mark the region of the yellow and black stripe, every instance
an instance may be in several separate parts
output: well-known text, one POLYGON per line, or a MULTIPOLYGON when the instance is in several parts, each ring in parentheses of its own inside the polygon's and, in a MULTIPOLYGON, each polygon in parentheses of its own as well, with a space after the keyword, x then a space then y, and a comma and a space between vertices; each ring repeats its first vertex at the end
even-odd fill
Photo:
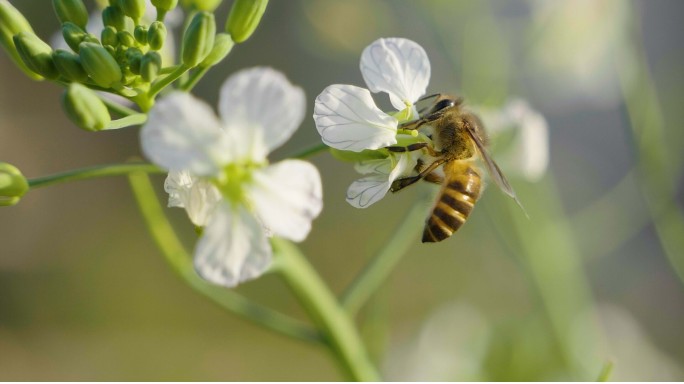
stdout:
POLYGON ((444 164, 445 181, 436 203, 424 229, 422 242, 439 242, 449 237, 464 224, 473 208, 480 194, 481 184, 481 177, 477 170, 470 161, 460 161, 456 160, 444 164))

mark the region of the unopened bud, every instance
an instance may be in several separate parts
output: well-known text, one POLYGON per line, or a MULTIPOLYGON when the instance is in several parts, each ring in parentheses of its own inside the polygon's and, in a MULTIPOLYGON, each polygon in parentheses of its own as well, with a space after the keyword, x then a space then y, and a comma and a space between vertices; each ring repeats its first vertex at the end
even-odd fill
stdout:
POLYGON ((59 19, 62 23, 71 22, 84 29, 85 29, 88 21, 88 12, 82 0, 52 0, 53 7, 59 19))
POLYGON ((82 64, 86 72, 93 80, 96 84, 104 88, 109 88, 121 81, 122 75, 121 69, 117 62, 107 49, 102 46, 97 44, 84 42, 80 45, 79 54, 82 64))
POLYGON ((154 80, 157 76, 162 67, 162 61, 161 57, 159 53, 154 51, 150 51, 143 56, 141 60, 140 70, 140 74, 144 81, 150 82, 154 80))
POLYGON ((6 163, 0 163, 0 206, 12 206, 19 202, 20 198, 29 190, 29 185, 27 180, 17 168, 10 164, 6 163))
POLYGON ((148 44, 151 50, 160 50, 164 44, 167 36, 167 31, 166 27, 163 22, 158 21, 154 21, 150 26, 148 32, 148 44))
POLYGON ((124 14, 132 18, 136 25, 145 13, 145 6, 146 8, 145 0, 118 0, 118 3, 124 14))
POLYGON ((52 58, 52 48, 33 33, 26 32, 22 32, 14 36, 13 40, 18 53, 21 58, 28 68, 34 72, 50 79, 56 79, 59 75, 52 58))
POLYGON ((72 81, 79 82, 84 82, 88 80, 88 75, 81 64, 79 56, 71 52, 57 49, 53 54, 53 60, 57 69, 63 77, 72 81))
POLYGON ((226 33, 220 33, 216 35, 214 45, 210 53, 204 60, 201 65, 207 67, 215 65, 221 61, 229 54, 233 47, 234 43, 230 35, 226 33))
POLYGON ((128 63, 130 71, 134 74, 140 74, 141 62, 143 55, 142 51, 136 47, 129 47, 126 52, 126 59, 128 63))
POLYGON ((102 31, 101 35, 101 39, 102 45, 118 46, 119 42, 117 32, 115 28, 111 26, 106 26, 102 31))
POLYGON ((138 25, 137 27, 136 25, 134 32, 134 36, 137 42, 143 45, 146 45, 148 40, 148 31, 147 27, 142 25, 138 25))
POLYGON ((231 34, 233 41, 240 44, 249 38, 258 26, 268 4, 268 0, 237 0, 233 3, 226 25, 226 31, 231 34))
POLYGON ((24 32, 28 32, 33 33, 33 29, 23 15, 6 0, 0 0, 0 43, 7 52, 18 67, 30 77, 36 80, 42 79, 43 77, 29 69, 20 57, 15 47, 13 39, 14 35, 24 32))
POLYGON ((69 117, 78 127, 88 131, 99 131, 107 127, 111 120, 109 112, 103 102, 94 91, 78 83, 71 83, 65 92, 63 98, 63 104, 66 112, 69 117))
POLYGON ((88 35, 84 30, 75 24, 70 22, 65 22, 62 26, 62 35, 66 43, 74 52, 78 52, 79 46, 85 39, 88 35))
POLYGON ((129 32, 124 30, 125 31, 119 31, 117 34, 118 40, 120 45, 127 47, 135 46, 135 41, 136 41, 133 35, 129 32))
POLYGON ((166 12, 173 10, 177 5, 178 4, 178 0, 151 0, 151 2, 158 10, 162 10, 166 12))
POLYGON ((182 52, 182 60, 184 64, 190 67, 194 67, 205 59, 209 54, 213 48, 216 30, 214 15, 208 12, 198 12, 194 17, 185 32, 183 37, 182 52))
POLYGON ((182 0, 183 6, 188 9, 192 9, 200 11, 207 11, 211 12, 215 10, 220 4, 222 0, 182 0))
POLYGON ((116 5, 112 5, 105 8, 102 12, 102 17, 104 26, 111 26, 119 31, 122 31, 126 29, 126 24, 125 15, 122 9, 116 5))

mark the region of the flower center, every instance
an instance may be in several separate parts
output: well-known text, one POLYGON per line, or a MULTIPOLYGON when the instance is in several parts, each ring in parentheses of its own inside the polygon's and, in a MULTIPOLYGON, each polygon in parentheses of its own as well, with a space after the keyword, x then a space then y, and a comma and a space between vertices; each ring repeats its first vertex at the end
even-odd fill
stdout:
POLYGON ((224 178, 221 180, 216 180, 215 184, 223 196, 234 205, 245 203, 245 185, 249 184, 252 180, 252 175, 253 171, 262 165, 252 162, 238 162, 229 164, 224 169, 224 178))

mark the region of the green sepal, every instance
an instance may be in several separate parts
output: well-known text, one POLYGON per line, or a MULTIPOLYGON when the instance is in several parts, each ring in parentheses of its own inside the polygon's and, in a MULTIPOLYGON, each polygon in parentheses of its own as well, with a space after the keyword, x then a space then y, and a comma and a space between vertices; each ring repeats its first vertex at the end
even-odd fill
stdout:
POLYGON ((118 36, 117 31, 114 27, 110 26, 107 26, 102 30, 101 35, 101 39, 102 45, 105 45, 116 46, 119 44, 119 40, 118 36))
POLYGON ((71 22, 66 22, 62 24, 62 35, 66 43, 74 52, 78 52, 80 44, 85 41, 86 37, 89 36, 84 30, 75 24, 71 22))
POLYGON ((148 52, 142 57, 140 67, 140 74, 144 81, 151 82, 156 78, 162 67, 162 61, 161 57, 159 53, 154 51, 148 52))
POLYGON ((79 54, 82 64, 85 70, 95 83, 101 87, 106 88, 110 88, 116 84, 120 83, 122 78, 122 71, 117 62, 106 48, 97 44, 84 42, 80 45, 79 54))
POLYGON ((230 35, 226 33, 220 33, 216 35, 216 36, 213 48, 207 57, 203 61, 200 66, 207 67, 214 66, 224 59, 228 55, 232 49, 234 45, 234 43, 230 35))
POLYGON ((53 60, 57 69, 63 77, 71 81, 78 82, 84 82, 88 80, 88 75, 83 68, 78 55, 68 51, 58 49, 53 54, 53 60))
POLYGON ((119 45, 126 47, 131 47, 136 45, 136 41, 133 35, 129 32, 125 30, 121 31, 120 30, 117 34, 118 42, 119 40, 119 45))
POLYGON ((22 32, 14 36, 13 41, 19 55, 28 68, 34 72, 43 76, 49 79, 56 79, 59 75, 52 58, 52 48, 33 33, 27 32, 22 32))
POLYGON ((147 27, 142 25, 138 25, 137 27, 136 25, 134 32, 134 36, 137 42, 143 45, 147 45, 148 41, 148 29, 147 27))
POLYGON ((333 148, 330 148, 330 152, 332 156, 339 160, 347 162, 355 162, 378 159, 383 159, 389 156, 388 151, 384 149, 374 150, 364 150, 360 152, 348 151, 341 150, 333 148))
POLYGON ((29 23, 19 11, 15 8, 6 0, 0 0, 0 43, 8 53, 10 57, 14 62, 26 75, 35 80, 41 80, 44 78, 28 68, 19 55, 13 40, 13 36, 21 32, 28 32, 33 33, 33 29, 29 23))
POLYGON ((88 22, 88 12, 82 0, 52 0, 53 6, 58 18, 62 23, 71 22, 84 29, 85 29, 88 22))
POLYGON ((147 43, 152 50, 160 50, 163 46, 165 42, 167 35, 167 31, 166 27, 163 22, 155 21, 150 26, 148 30, 148 39, 147 43))
POLYGON ((71 83, 64 93, 63 100, 63 106, 68 116, 78 127, 88 131, 99 131, 106 128, 111 121, 111 117, 104 103, 94 91, 79 83, 71 83))
POLYGON ((138 23, 145 13, 146 4, 144 0, 118 0, 118 4, 124 13, 126 15, 132 18, 137 25, 138 23))
POLYGON ((167 12, 174 9, 177 5, 178 4, 178 0, 151 0, 152 5, 158 9, 167 12))
POLYGON ((102 12, 102 17, 104 26, 110 26, 114 27, 117 31, 121 31, 126 30, 126 16, 122 9, 119 6, 113 5, 105 8, 102 12))
POLYGON ((214 15, 209 12, 197 12, 183 35, 182 54, 182 63, 189 67, 195 67, 205 59, 211 51, 214 45, 216 31, 216 27, 214 15))
POLYGON ((237 0, 233 3, 226 25, 226 31, 232 36, 234 43, 241 43, 248 39, 253 33, 259 24, 263 14, 268 4, 268 0, 237 0))
POLYGON ((21 198, 29 189, 29 185, 27 180, 19 170, 13 165, 6 163, 0 163, 0 206, 11 206, 17 204, 21 198))

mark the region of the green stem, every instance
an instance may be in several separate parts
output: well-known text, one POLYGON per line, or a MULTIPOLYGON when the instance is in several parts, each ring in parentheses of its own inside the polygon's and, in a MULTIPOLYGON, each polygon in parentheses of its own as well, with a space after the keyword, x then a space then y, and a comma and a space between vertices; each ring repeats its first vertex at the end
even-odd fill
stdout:
POLYGON ((272 330, 294 338, 310 342, 322 342, 321 334, 296 320, 255 303, 231 290, 213 285, 205 281, 196 274, 192 261, 165 216, 162 208, 157 198, 153 187, 147 175, 141 172, 134 172, 129 175, 130 184, 141 213, 150 232, 165 259, 177 275, 194 290, 208 298, 223 308, 241 316, 246 319, 272 330))
POLYGON ((127 116, 120 119, 111 121, 108 125, 104 130, 114 130, 132 126, 140 125, 144 124, 147 120, 147 115, 142 113, 137 113, 132 115, 127 116))
POLYGON ((278 238, 273 238, 272 243, 279 265, 277 269, 317 326, 322 330, 330 347, 350 379, 358 381, 379 381, 380 377, 375 368, 370 361, 368 354, 351 319, 339 304, 335 297, 306 259, 292 243, 278 238))
POLYGON ((126 175, 134 172, 157 173, 165 173, 165 171, 152 164, 146 163, 127 163, 121 164, 102 165, 68 171, 56 174, 35 178, 28 180, 31 189, 44 187, 62 183, 101 177, 126 175))
POLYGON ((614 366, 614 365, 613 361, 607 361, 603 366, 596 381, 599 382, 608 382, 612 373, 614 366))
POLYGON ((182 84, 178 89, 187 92, 191 91, 194 87, 199 81, 208 71, 212 67, 206 66, 200 66, 191 74, 187 81, 182 84))
POLYGON ((632 11, 632 39, 625 46, 626 58, 618 62, 618 70, 628 116, 639 155, 637 166, 640 180, 638 184, 654 223, 656 231, 666 257, 680 281, 684 284, 684 235, 684 213, 677 203, 676 191, 673 184, 672 169, 669 165, 665 135, 662 111, 654 82, 650 75, 645 53, 641 41, 641 30, 638 18, 632 11))
POLYGON ((153 99, 159 92, 179 78, 191 68, 183 64, 179 64, 175 70, 168 75, 153 83, 147 95, 148 99, 153 99))
POLYGON ((407 251, 416 241, 420 230, 423 226, 423 218, 427 211, 421 201, 414 204, 401 223, 393 232, 391 237, 380 251, 364 268, 347 289, 341 297, 341 301, 347 312, 352 316, 357 313, 364 304, 386 279, 407 251))
POLYGON ((127 116, 137 114, 138 112, 132 109, 125 106, 119 104, 105 97, 99 97, 107 107, 110 112, 115 113, 121 116, 127 116))

